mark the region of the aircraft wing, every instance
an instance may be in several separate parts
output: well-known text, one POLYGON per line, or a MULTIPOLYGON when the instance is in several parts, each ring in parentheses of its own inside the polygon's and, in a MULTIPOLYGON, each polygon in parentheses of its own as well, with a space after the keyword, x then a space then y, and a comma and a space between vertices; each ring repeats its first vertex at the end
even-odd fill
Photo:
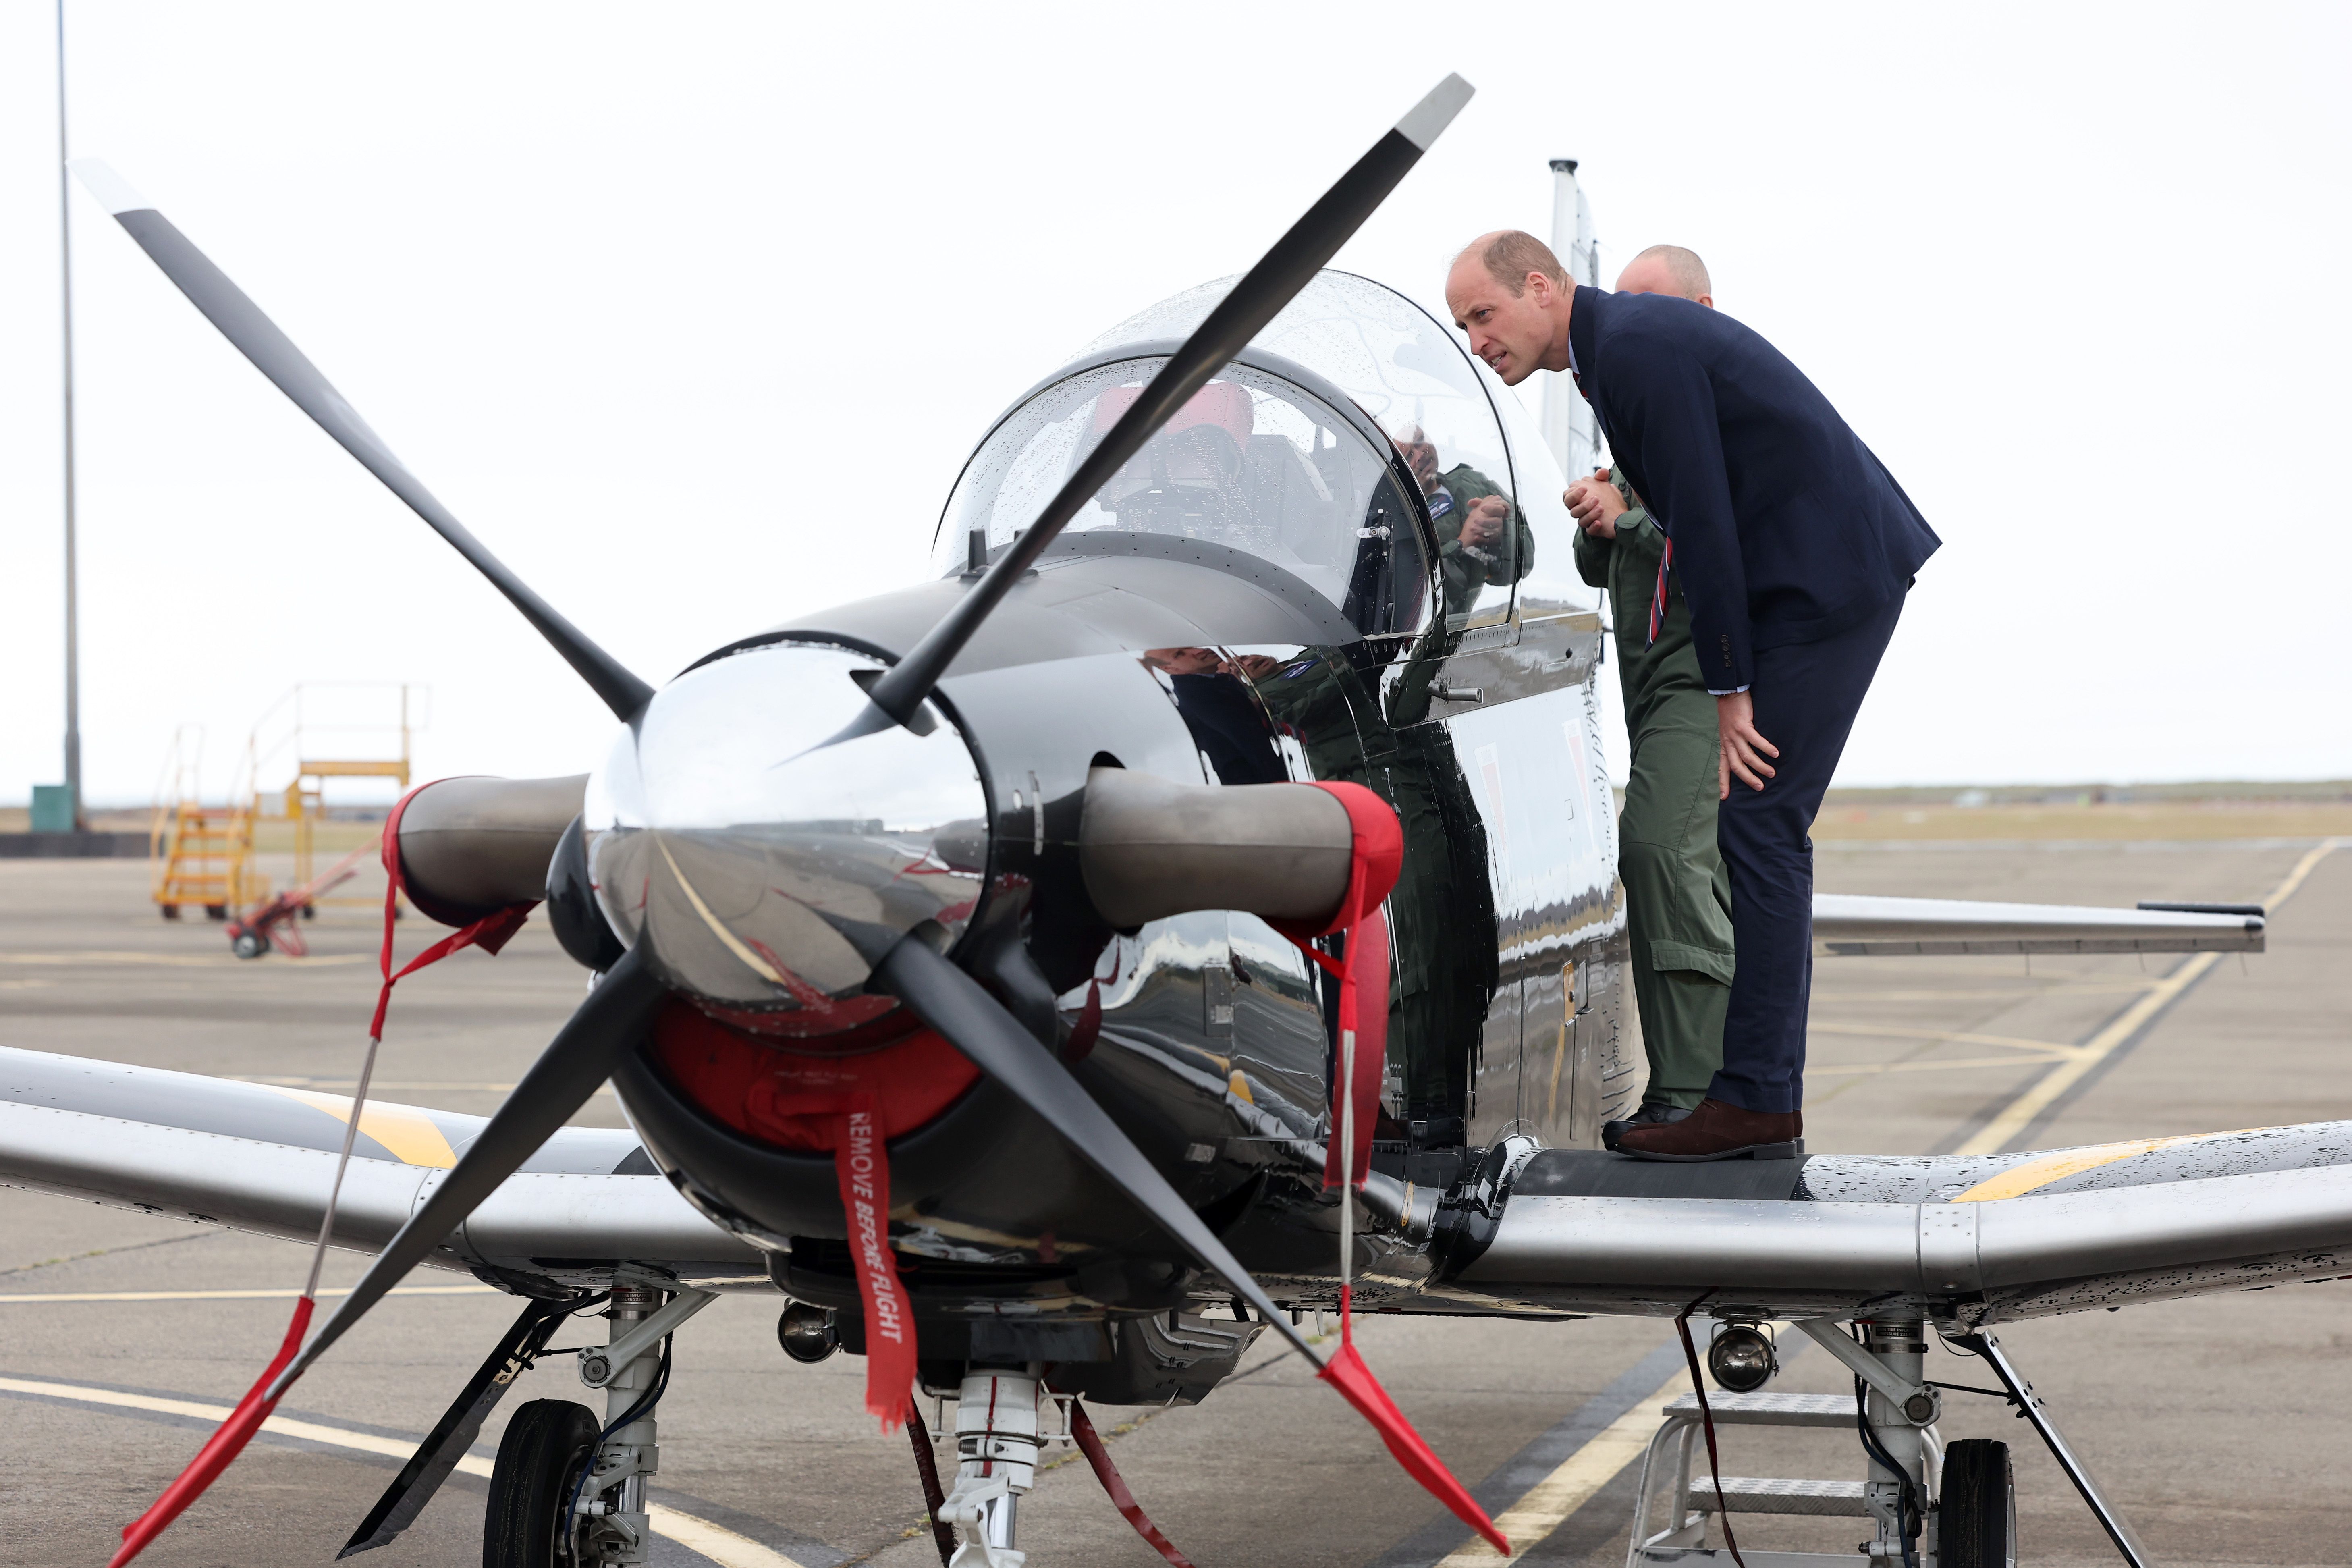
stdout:
MULTIPOLYGON (((0 1183, 307 1242, 315 1239, 350 1111, 349 1097, 12 1048, 0 1048, 0 1183)), ((648 1268, 703 1289, 767 1288, 761 1254, 697 1213, 656 1170, 632 1131, 564 1127, 434 1253, 431 1263, 515 1286, 603 1287, 623 1263, 648 1268)), ((364 1110, 336 1215, 335 1244, 372 1253, 387 1242, 483 1126, 486 1119, 373 1100, 364 1110)))
POLYGON ((2259 906, 2143 905, 2134 909, 1829 894, 1814 895, 1814 940, 1817 952, 1827 955, 2073 954, 2263 951, 2265 920, 2259 906))
POLYGON ((1711 1312, 1737 1308, 1767 1316, 1933 1313, 1974 1328, 2126 1303, 2352 1277, 2352 1122, 2336 1121, 1995 1155, 1895 1156, 1835 1155, 1696 1164, 1651 1163, 1584 1150, 1528 1151, 1500 1193, 1460 1227, 1433 1297, 1508 1310, 1672 1315, 1703 1300, 1711 1312))

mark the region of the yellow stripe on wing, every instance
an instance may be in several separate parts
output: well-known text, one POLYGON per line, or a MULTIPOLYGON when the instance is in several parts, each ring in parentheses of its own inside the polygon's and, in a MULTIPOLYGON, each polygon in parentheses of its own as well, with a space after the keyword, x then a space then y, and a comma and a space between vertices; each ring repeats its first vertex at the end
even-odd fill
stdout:
MULTIPOLYGON (((457 1157, 447 1139, 427 1113, 414 1108, 370 1103, 361 1114, 360 1131, 384 1147, 405 1164, 446 1170, 455 1166, 457 1157)), ((318 1109, 349 1124, 352 1099, 281 1085, 257 1085, 276 1093, 318 1109)))
POLYGON ((2024 1162, 1976 1184, 1954 1198, 1954 1202, 1995 1201, 2021 1195, 2079 1173, 2164 1148, 2213 1138, 2233 1136, 2234 1132, 2223 1131, 2137 1140, 2053 1152, 2024 1162))

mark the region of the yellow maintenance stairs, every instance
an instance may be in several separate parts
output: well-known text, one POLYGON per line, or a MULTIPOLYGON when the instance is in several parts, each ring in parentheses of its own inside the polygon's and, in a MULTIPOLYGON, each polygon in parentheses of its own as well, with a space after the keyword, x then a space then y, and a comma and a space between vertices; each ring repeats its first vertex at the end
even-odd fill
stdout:
POLYGON ((152 895, 164 919, 180 920, 184 907, 201 907, 207 917, 218 921, 267 897, 269 883, 254 869, 254 805, 207 806, 184 798, 173 804, 167 815, 159 809, 151 822, 151 863, 154 868, 152 895))

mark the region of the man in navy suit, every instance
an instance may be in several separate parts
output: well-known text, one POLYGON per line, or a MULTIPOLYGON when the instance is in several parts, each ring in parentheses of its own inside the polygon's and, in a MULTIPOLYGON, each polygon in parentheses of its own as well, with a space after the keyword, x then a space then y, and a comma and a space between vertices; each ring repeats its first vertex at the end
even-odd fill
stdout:
POLYGON ((1452 266, 1447 301, 1475 352, 1512 385, 1541 368, 1570 372, 1594 409, 1613 457, 1668 537, 1651 615, 1663 601, 1669 571, 1681 584, 1707 689, 1717 698, 1720 751, 1718 844, 1729 875, 1737 960, 1724 1030, 1723 1064, 1699 1107, 1681 1121, 1627 1130, 1617 1147, 1637 1157, 1686 1162, 1799 1152, 1811 955, 1811 824, 1916 571, 1940 542, 1890 475, 1810 381, 1759 334, 1722 313, 1666 294, 1612 294, 1571 284, 1551 250, 1530 235, 1506 230, 1474 240, 1452 266))

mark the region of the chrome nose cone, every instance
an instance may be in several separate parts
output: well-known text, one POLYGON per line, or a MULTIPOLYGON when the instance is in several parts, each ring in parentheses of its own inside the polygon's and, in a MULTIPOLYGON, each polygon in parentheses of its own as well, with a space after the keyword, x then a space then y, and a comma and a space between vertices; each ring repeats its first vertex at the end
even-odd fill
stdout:
POLYGON ((779 1033, 824 1033, 861 1020, 881 1005, 860 993, 874 963, 901 936, 929 921, 946 941, 961 934, 982 889, 987 847, 985 795, 972 753, 956 729, 927 705, 928 733, 897 728, 826 746, 866 705, 860 684, 885 668, 879 660, 830 646, 784 643, 745 650, 696 668, 659 692, 590 780, 583 817, 597 897, 613 929, 670 984, 726 1009, 762 1015, 779 1033))

